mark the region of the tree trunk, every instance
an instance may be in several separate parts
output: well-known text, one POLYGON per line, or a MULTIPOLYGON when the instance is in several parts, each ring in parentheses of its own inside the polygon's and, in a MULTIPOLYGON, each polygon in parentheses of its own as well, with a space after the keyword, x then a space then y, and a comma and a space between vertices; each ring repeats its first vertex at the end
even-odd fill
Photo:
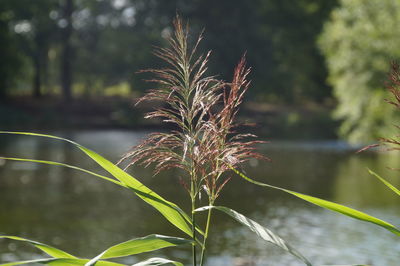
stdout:
POLYGON ((33 97, 38 98, 39 98, 42 96, 41 89, 41 70, 40 55, 37 51, 33 56, 34 69, 33 86, 33 97))
POLYGON ((0 76, 0 102, 6 101, 7 96, 6 91, 6 86, 5 77, 2 77, 1 73, 0 76))
POLYGON ((65 0, 64 5, 62 9, 66 23, 65 27, 62 31, 62 36, 61 36, 63 47, 62 47, 61 70, 61 83, 63 99, 64 101, 68 101, 72 99, 72 68, 71 70, 72 64, 72 57, 71 36, 73 28, 72 27, 73 0, 65 0))
POLYGON ((10 61, 13 59, 8 52, 8 49, 10 45, 10 40, 9 33, 8 22, 0 18, 0 41, 1 45, 0 54, 0 102, 5 101, 6 101, 7 92, 9 80, 10 79, 9 70, 10 66, 9 65, 10 61))

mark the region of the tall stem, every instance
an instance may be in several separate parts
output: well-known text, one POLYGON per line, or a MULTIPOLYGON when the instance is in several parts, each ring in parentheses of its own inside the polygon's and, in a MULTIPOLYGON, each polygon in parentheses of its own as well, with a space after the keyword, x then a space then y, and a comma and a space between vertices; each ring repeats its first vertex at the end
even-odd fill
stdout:
POLYGON ((192 199, 192 235, 193 241, 192 250, 193 266, 195 266, 197 265, 196 254, 196 233, 195 216, 195 211, 194 213, 195 207, 195 196, 193 196, 192 199))
MULTIPOLYGON (((208 213, 206 225, 204 237, 203 242, 200 261, 200 266, 202 266, 204 262, 204 259, 206 247, 206 243, 208 235, 210 224, 212 209, 211 207, 208 211, 208 213)), ((210 201, 210 206, 213 206, 213 202, 210 201)))

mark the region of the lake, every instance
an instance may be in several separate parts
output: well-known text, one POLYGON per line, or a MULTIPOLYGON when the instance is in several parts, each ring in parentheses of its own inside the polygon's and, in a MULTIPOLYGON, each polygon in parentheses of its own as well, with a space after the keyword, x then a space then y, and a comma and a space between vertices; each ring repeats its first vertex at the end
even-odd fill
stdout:
MULTIPOLYGON (((17 235, 53 245, 78 256, 93 257, 108 247, 122 241, 155 233, 185 237, 154 210, 129 191, 92 176, 66 168, 0 160, 0 234, 17 235)), ((397 154, 371 151, 355 154, 356 149, 343 142, 335 141, 325 141, 311 142, 273 140, 260 147, 261 151, 273 160, 269 163, 253 161, 244 167, 247 175, 257 180, 348 205, 400 226, 400 198, 369 174, 367 168, 371 169, 385 177, 395 185, 400 186, 399 173, 386 167, 398 167, 399 158, 397 154)), ((316 265, 331 264, 368 264, 380 266, 400 266, 400 239, 382 228, 325 210, 278 191, 255 186, 234 175, 216 204, 232 208, 277 233, 316 265)), ((284 265, 303 265, 300 261, 268 243, 264 242, 253 233, 223 214, 214 213, 207 262, 207 266, 284 265)), ((105 173, 78 150, 67 143, 35 137, 0 135, 0 156, 31 158, 62 162, 105 173)), ((115 162, 147 133, 117 130, 91 130, 87 131, 57 132, 50 133, 74 140, 115 162)), ((132 168, 129 172, 161 195, 188 210, 188 196, 179 183, 180 172, 169 171, 153 177, 151 169, 132 168)), ((0 241, 0 262, 21 259, 37 258, 40 253, 26 245, 9 241, 0 241)), ((190 247, 169 248, 154 253, 130 257, 122 262, 131 264, 141 259, 157 256, 163 256, 181 261, 189 265, 190 247)), ((199 219, 201 224, 206 219, 199 219)))

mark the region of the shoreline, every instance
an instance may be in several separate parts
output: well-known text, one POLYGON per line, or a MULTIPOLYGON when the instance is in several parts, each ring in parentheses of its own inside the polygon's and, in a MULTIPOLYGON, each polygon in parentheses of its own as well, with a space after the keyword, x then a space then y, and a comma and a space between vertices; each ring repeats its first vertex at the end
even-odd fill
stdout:
MULTIPOLYGON (((37 130, 44 131, 63 130, 96 129, 103 130, 108 129, 131 130, 167 130, 173 128, 154 119, 143 119, 144 114, 152 110, 155 106, 145 103, 135 107, 133 100, 120 97, 99 97, 87 99, 77 98, 70 102, 64 102, 55 97, 45 97, 38 99, 27 97, 14 97, 5 102, 0 102, 0 124, 2 130, 37 130)), ((251 101, 245 102, 238 115, 239 123, 256 124, 249 129, 257 135, 270 138, 293 139, 338 139, 336 132, 339 123, 331 117, 332 108, 325 106, 304 106, 281 104, 271 104, 251 101)))

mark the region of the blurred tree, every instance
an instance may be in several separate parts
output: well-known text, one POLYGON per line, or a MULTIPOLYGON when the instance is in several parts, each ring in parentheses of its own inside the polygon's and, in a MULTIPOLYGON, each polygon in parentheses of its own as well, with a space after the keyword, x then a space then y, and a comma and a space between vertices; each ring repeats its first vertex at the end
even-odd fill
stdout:
POLYGON ((31 7, 31 16, 30 20, 32 27, 32 32, 30 49, 29 53, 32 59, 34 71, 33 84, 33 97, 42 97, 42 86, 46 83, 47 77, 48 55, 50 47, 56 40, 58 28, 55 20, 51 18, 51 13, 58 9, 58 5, 55 1, 43 0, 38 0, 33 3, 29 0, 31 7))
POLYGON ((63 99, 67 101, 72 99, 72 56, 73 58, 71 39, 73 28, 72 13, 73 15, 74 7, 73 0, 64 0, 61 8, 62 18, 59 22, 59 25, 62 27, 61 36, 62 53, 61 58, 61 84, 63 99))
POLYGON ((165 1, 159 0, 150 0, 144 3, 148 23, 163 25, 165 31, 169 29, 169 23, 177 12, 190 21, 192 28, 201 31, 204 27, 206 36, 203 46, 213 50, 213 59, 210 66, 212 72, 222 73, 223 78, 230 79, 232 65, 236 63, 242 54, 246 51, 249 63, 254 69, 253 73, 254 85, 253 95, 270 96, 285 101, 298 102, 304 99, 309 99, 321 102, 326 98, 331 96, 331 89, 325 82, 327 72, 321 55, 316 44, 316 40, 321 31, 323 22, 338 0, 319 1, 315 0, 285 1, 272 1, 258 0, 254 1, 222 0, 218 1, 208 0, 194 0, 189 2, 182 0, 165 1))
POLYGON ((338 100, 338 106, 335 112, 336 118, 344 120, 339 131, 342 136, 354 142, 360 142, 375 139, 379 136, 388 135, 387 131, 393 128, 390 121, 394 121, 392 108, 388 105, 383 103, 388 94, 383 85, 391 60, 400 58, 400 38, 398 25, 400 21, 400 0, 341 0, 339 7, 334 10, 329 21, 326 25, 320 39, 320 47, 325 55, 329 73, 329 82, 334 88, 334 93, 338 100))
MULTIPOLYGON (((31 29, 23 33, 18 33, 20 46, 32 62, 34 95, 42 95, 40 87, 48 80, 60 79, 52 87, 61 87, 61 92, 67 100, 72 96, 72 85, 77 90, 73 93, 82 93, 86 95, 102 93, 104 88, 121 84, 128 84, 136 90, 143 90, 149 87, 141 81, 145 76, 133 74, 138 70, 155 66, 159 62, 151 55, 152 45, 162 45, 171 31, 171 22, 177 13, 189 21, 195 34, 206 28, 202 50, 213 49, 210 73, 221 73, 221 78, 229 80, 232 74, 232 67, 246 50, 249 63, 254 69, 252 76, 254 83, 251 92, 258 100, 279 100, 283 102, 301 102, 307 100, 322 102, 330 95, 331 88, 325 84, 326 72, 322 59, 316 47, 315 40, 321 28, 322 22, 337 0, 320 1, 316 0, 283 1, 195 0, 190 1, 180 0, 165 1, 161 0, 57 0, 22 0, 18 1, 4 0, 14 4, 10 9, 17 14, 11 23, 27 24, 31 29), (60 68, 51 67, 48 71, 46 66, 60 64, 60 68)), ((17 33, 9 32, 11 37, 17 33)))
POLYGON ((51 18, 51 12, 54 12, 59 7, 55 1, 43 0, 38 0, 34 2, 29 0, 22 9, 21 7, 18 18, 24 20, 29 20, 31 30, 25 34, 26 39, 22 43, 32 61, 33 71, 33 79, 32 88, 34 97, 42 97, 42 87, 47 82, 44 82, 47 78, 48 53, 51 45, 55 41, 58 29, 55 20, 51 18))
POLYGON ((9 89, 13 85, 19 69, 22 63, 22 60, 18 52, 15 37, 11 28, 10 23, 14 17, 14 13, 11 8, 12 1, 4 0, 0 6, 0 44, 1 42, 0 51, 0 101, 5 100, 9 89))
MULTIPOLYGON (((26 0, 15 1, 8 0, 4 1, 7 5, 1 5, 12 15, 12 19, 7 22, 7 26, 10 34, 14 40, 14 48, 18 53, 21 62, 26 60, 22 60, 23 56, 30 59, 33 72, 32 79, 32 95, 39 98, 42 94, 41 88, 46 77, 46 72, 48 57, 48 51, 50 46, 54 41, 57 28, 55 21, 50 16, 51 12, 57 9, 57 2, 49 0, 38 0, 34 1, 26 0)), ((13 64, 9 64, 9 71, 13 68, 13 64)), ((24 78, 29 77, 29 75, 25 75, 24 78)))
POLYGON ((264 77, 263 82, 267 85, 270 81, 275 87, 275 92, 288 101, 297 102, 304 100, 312 100, 318 102, 323 102, 326 98, 331 96, 331 87, 326 84, 327 71, 324 64, 323 58, 316 43, 318 37, 322 29, 323 22, 336 4, 338 0, 328 0, 322 1, 308 0, 286 1, 261 1, 257 8, 262 16, 263 23, 260 28, 260 33, 268 38, 271 42, 273 68, 270 75, 266 76, 260 73, 260 78, 264 77))
POLYGON ((152 66, 154 61, 152 54, 152 45, 160 44, 162 39, 161 32, 162 29, 157 25, 148 25, 143 21, 148 17, 142 15, 142 11, 140 7, 139 1, 80 1, 76 6, 76 10, 74 14, 74 26, 76 33, 74 41, 76 45, 76 62, 74 65, 74 74, 76 78, 76 82, 83 87, 84 94, 87 96, 101 93, 105 87, 115 86, 122 83, 136 90, 144 90, 147 86, 141 81, 143 77, 139 75, 134 75, 135 72, 152 66))

